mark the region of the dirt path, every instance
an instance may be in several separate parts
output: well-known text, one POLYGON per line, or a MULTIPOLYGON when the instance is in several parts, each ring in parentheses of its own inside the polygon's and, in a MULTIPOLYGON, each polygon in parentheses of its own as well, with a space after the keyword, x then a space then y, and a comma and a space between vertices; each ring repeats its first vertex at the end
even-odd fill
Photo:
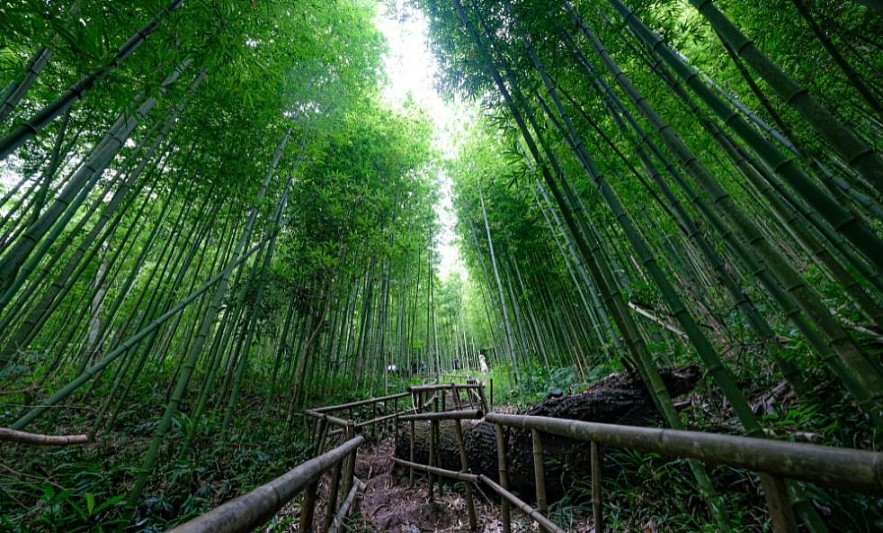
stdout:
MULTIPOLYGON (((362 522, 373 531, 380 531, 410 533, 431 532, 464 532, 469 530, 468 516, 465 500, 461 493, 451 486, 446 486, 431 504, 428 500, 427 483, 423 476, 416 476, 414 487, 409 487, 407 471, 401 468, 397 473, 392 462, 393 448, 392 439, 385 439, 379 443, 360 450, 356 467, 356 475, 366 483, 367 487, 362 496, 360 507, 362 522)), ((476 498, 476 509, 479 519, 479 531, 490 533, 501 531, 497 517, 499 513, 497 507, 476 498)))
MULTIPOLYGON (((360 508, 361 517, 351 519, 351 532, 378 531, 401 533, 448 532, 469 532, 468 512, 462 489, 450 484, 444 485, 439 493, 437 489, 435 502, 428 502, 428 487, 426 477, 416 474, 414 487, 409 487, 407 469, 396 470, 392 461, 393 441, 389 438, 374 445, 360 449, 356 466, 356 476, 365 482, 367 487, 361 497, 360 508)), ((476 512, 478 516, 478 533, 502 533, 502 528, 499 519, 499 507, 488 500, 489 492, 477 490, 475 494, 476 512)), ((540 530, 513 510, 512 533, 524 533, 540 530)), ((574 532, 591 531, 579 526, 574 532)))

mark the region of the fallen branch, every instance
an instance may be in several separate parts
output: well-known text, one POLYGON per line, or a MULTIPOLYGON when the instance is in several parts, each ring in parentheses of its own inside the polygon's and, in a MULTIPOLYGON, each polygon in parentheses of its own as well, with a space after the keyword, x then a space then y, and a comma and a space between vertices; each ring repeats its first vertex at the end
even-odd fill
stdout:
POLYGON ((829 309, 829 312, 847 326, 857 332, 868 336, 877 342, 883 343, 883 337, 878 332, 854 322, 850 320, 841 314, 835 309, 829 309))
POLYGON ((25 444, 38 445, 61 446, 75 444, 84 444, 89 442, 88 436, 84 434, 78 435, 66 435, 56 436, 31 433, 5 428, 0 428, 0 441, 7 441, 25 444))
POLYGON ((658 317, 646 309, 631 301, 629 301, 628 306, 640 315, 645 317, 680 337, 683 341, 687 339, 687 335, 681 330, 664 319, 658 317))

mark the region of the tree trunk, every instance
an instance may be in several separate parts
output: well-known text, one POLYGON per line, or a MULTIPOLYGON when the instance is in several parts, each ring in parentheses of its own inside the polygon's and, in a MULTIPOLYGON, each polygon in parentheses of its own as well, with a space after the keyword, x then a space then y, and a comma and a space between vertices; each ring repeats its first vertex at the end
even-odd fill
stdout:
MULTIPOLYGON (((661 420, 651 396, 638 373, 627 373, 613 375, 596 383, 584 392, 545 401, 523 413, 527 415, 641 426, 657 426, 661 420)), ((586 442, 546 435, 543 440, 547 489, 550 501, 559 497, 575 482, 588 476, 590 468, 586 442)), ((534 493, 534 474, 530 431, 507 429, 507 455, 509 462, 509 488, 530 499, 534 493)), ((484 422, 468 423, 464 424, 466 451, 472 473, 485 475, 495 480, 499 479, 494 425, 484 422)), ((670 395, 674 397, 688 393, 701 378, 699 366, 689 365, 673 369, 661 369, 660 374, 670 395)), ((451 422, 441 422, 438 447, 440 467, 457 471, 461 470, 459 451, 451 422)), ((416 422, 415 427, 415 462, 427 464, 429 456, 429 422, 416 422)), ((410 451, 410 434, 406 425, 402 425, 395 452, 396 456, 408 460, 410 451)))

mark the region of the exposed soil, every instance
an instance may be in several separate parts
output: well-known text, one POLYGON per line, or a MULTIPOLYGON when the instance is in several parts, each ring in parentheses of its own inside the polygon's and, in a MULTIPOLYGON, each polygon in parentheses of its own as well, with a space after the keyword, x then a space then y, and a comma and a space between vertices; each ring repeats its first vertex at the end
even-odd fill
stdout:
MULTIPOLYGON (((396 468, 392 461, 394 443, 390 437, 376 444, 360 449, 356 467, 356 475, 366 483, 367 487, 361 497, 360 516, 351 519, 351 531, 382 531, 399 533, 446 532, 469 532, 469 522, 466 501, 463 494, 462 484, 446 484, 436 491, 435 502, 429 502, 427 479, 421 474, 415 473, 414 487, 409 486, 408 469, 396 468)), ((478 527, 477 531, 484 533, 501 533, 502 529, 499 519, 499 507, 488 498, 493 494, 481 488, 474 491, 478 527)), ((538 527, 512 510, 512 531, 516 533, 539 531, 538 527)), ((594 530, 585 522, 574 524, 566 529, 577 533, 587 533, 594 530)))

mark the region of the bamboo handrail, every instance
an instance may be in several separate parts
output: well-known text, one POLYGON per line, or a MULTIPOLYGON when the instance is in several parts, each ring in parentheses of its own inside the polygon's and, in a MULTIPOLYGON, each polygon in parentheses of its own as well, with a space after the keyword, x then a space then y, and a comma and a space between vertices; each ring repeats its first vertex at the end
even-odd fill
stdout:
POLYGON ((237 533, 251 530, 267 521, 286 504, 309 485, 357 450, 364 441, 364 437, 356 436, 337 447, 319 456, 304 462, 280 477, 181 525, 171 530, 171 533, 237 533))
POLYGON ((348 423, 347 420, 322 413, 315 410, 306 410, 305 413, 310 416, 323 419, 329 423, 337 426, 346 427, 348 423))
POLYGON ((402 392, 382 397, 373 398, 342 404, 329 406, 325 406, 311 409, 314 413, 326 413, 368 405, 374 403, 378 403, 383 401, 392 400, 409 396, 411 392, 402 392))
POLYGON ((378 417, 365 421, 356 423, 355 426, 357 428, 362 428, 378 423, 393 419, 398 416, 402 415, 398 412, 378 417))
POLYGON ((432 421, 451 420, 478 419, 482 418, 483 414, 481 410, 463 410, 459 411, 447 411, 420 413, 401 416, 400 420, 405 421, 416 420, 428 420, 432 421))
POLYGON ((536 429, 548 433, 618 448, 625 448, 683 458, 691 458, 714 463, 729 465, 855 492, 883 495, 883 453, 755 438, 668 429, 635 427, 532 416, 490 413, 486 416, 485 421, 528 430, 536 429))
POLYGON ((391 458, 395 464, 405 467, 445 477, 474 483, 478 482, 480 476, 464 472, 459 472, 409 461, 395 457, 391 458))
MULTIPOLYGON (((399 411, 396 404, 393 413, 358 422, 328 414, 347 409, 351 419, 355 408, 411 396, 412 388, 405 392, 343 404, 307 409, 305 414, 316 419, 318 424, 316 436, 320 450, 327 437, 345 433, 347 440, 335 448, 301 464, 282 476, 171 530, 174 533, 218 532, 223 533, 234 533, 249 531, 266 522, 287 503, 304 491, 306 522, 312 522, 311 516, 316 497, 317 480, 332 469, 337 469, 332 485, 339 485, 347 496, 340 508, 325 511, 334 514, 330 530, 339 530, 357 491, 366 485, 353 476, 355 452, 364 441, 364 437, 354 435, 363 427, 395 419, 408 420, 430 420, 437 424, 438 420, 456 420, 482 417, 482 410, 438 412, 438 390, 442 388, 457 390, 483 387, 481 383, 475 385, 446 384, 442 386, 417 386, 417 391, 429 392, 436 391, 420 409, 436 402, 436 412, 414 414, 417 409, 413 408, 399 411), (328 425, 339 426, 334 431, 328 431, 328 425)), ((393 458, 406 466, 451 477, 450 472, 393 458)), ((478 477, 464 472, 452 472, 457 479, 477 483, 478 477)))
POLYGON ((445 390, 450 390, 452 387, 458 390, 469 389, 478 389, 483 387, 483 383, 471 384, 448 383, 444 384, 413 385, 408 387, 409 392, 427 392, 445 390))

